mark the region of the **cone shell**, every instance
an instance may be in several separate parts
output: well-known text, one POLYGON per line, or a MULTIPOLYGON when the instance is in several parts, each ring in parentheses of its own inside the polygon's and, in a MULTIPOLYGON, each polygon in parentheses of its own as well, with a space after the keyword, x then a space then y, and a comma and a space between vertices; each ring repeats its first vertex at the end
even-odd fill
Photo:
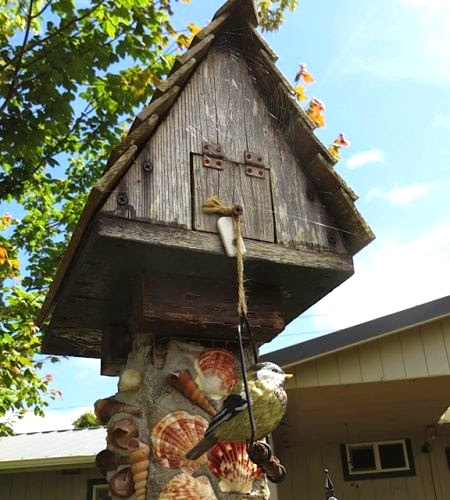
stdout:
POLYGON ((173 477, 166 485, 161 493, 159 500, 217 500, 208 478, 205 476, 193 477, 184 473, 182 473, 173 477))
POLYGON ((262 475, 262 470, 255 464, 250 459, 247 452, 247 444, 242 442, 228 441, 223 441, 213 446, 208 453, 208 466, 212 473, 220 478, 219 486, 222 492, 234 492, 246 494, 250 492, 254 481, 262 475))
POLYGON ((136 438, 131 438, 128 442, 129 455, 134 485, 135 496, 136 500, 145 500, 147 487, 147 483, 149 472, 149 464, 150 466, 149 455, 150 451, 149 446, 143 443, 136 438))
POLYGON ((107 439, 107 443, 113 446, 126 450, 128 449, 128 443, 130 439, 138 437, 139 433, 138 425, 134 420, 125 418, 117 421, 110 422, 108 430, 107 439))
POLYGON ((227 395, 238 379, 236 368, 237 359, 232 353, 224 349, 216 348, 218 349, 207 349, 201 352, 195 361, 195 368, 198 374, 196 381, 201 390, 213 399, 221 399, 227 395))
POLYGON ((128 413, 132 415, 142 415, 142 409, 121 402, 111 397, 103 399, 97 400, 94 405, 95 414, 98 420, 102 425, 106 425, 112 416, 120 412, 128 413))
POLYGON ((200 389, 187 370, 182 370, 169 373, 167 380, 169 384, 177 389, 182 394, 192 402, 210 415, 215 416, 217 412, 203 392, 200 389))
POLYGON ((110 478, 109 482, 109 486, 112 494, 117 497, 122 498, 128 498, 132 495, 134 490, 132 472, 130 466, 117 472, 110 478))
POLYGON ((162 418, 154 428, 152 434, 152 443, 154 456, 158 463, 164 467, 172 469, 181 468, 184 472, 191 473, 201 465, 206 463, 206 455, 203 455, 195 461, 186 459, 185 455, 189 451, 204 437, 204 433, 208 426, 208 422, 200 416, 194 416, 182 411, 175 411, 162 418))
POLYGON ((142 382, 142 373, 139 371, 134 369, 128 368, 123 371, 120 376, 118 387, 119 391, 132 391, 137 390, 140 386, 142 382))

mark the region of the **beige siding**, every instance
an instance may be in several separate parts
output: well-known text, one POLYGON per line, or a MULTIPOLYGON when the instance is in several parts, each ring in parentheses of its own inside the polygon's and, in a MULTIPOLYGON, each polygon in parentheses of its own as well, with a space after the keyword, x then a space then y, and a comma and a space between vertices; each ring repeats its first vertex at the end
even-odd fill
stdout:
POLYGON ((324 498, 324 488, 323 469, 328 468, 331 473, 338 499, 353 500, 450 500, 450 475, 445 454, 445 448, 450 446, 450 433, 440 430, 438 437, 432 444, 432 451, 428 454, 422 453, 423 436, 418 436, 411 439, 416 472, 415 476, 371 480, 349 481, 343 481, 342 464, 339 447, 340 443, 334 443, 299 446, 277 450, 280 457, 288 472, 288 476, 285 482, 278 485, 278 500, 312 500, 324 498))
POLYGON ((49 471, 6 473, 0 473, 0 500, 85 500, 87 496, 87 487, 89 479, 100 478, 98 471, 94 469, 81 469, 72 471, 49 471))
POLYGON ((299 364, 295 369, 295 382, 297 387, 308 387, 386 381, 448 375, 450 371, 450 318, 444 318, 421 326, 408 329, 398 333, 394 333, 387 336, 309 361, 299 364))

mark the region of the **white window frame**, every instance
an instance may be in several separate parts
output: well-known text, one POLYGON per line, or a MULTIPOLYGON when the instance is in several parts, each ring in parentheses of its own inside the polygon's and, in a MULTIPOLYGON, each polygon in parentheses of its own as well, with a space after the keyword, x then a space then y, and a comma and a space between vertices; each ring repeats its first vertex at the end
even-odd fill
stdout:
POLYGON ((99 498, 97 494, 97 493, 101 492, 108 491, 109 487, 109 485, 107 484, 95 484, 93 485, 92 494, 92 500, 98 500, 99 498))
POLYGON ((371 442, 353 443, 345 444, 346 458, 347 462, 348 474, 353 477, 360 475, 364 475, 385 473, 408 472, 412 470, 406 440, 404 439, 398 439, 400 440, 377 441, 371 442), (389 468, 383 468, 381 464, 379 446, 386 445, 387 444, 402 444, 403 452, 405 463, 405 467, 389 468), (351 455, 350 450, 358 447, 365 448, 372 447, 375 461, 375 468, 354 470, 351 460, 351 455))

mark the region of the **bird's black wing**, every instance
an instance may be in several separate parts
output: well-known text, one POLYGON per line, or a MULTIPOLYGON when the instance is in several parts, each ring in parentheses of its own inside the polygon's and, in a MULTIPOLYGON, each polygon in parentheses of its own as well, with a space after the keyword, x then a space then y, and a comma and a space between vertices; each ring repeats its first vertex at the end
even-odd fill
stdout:
POLYGON ((243 394, 231 394, 223 401, 223 405, 221 410, 217 414, 211 421, 205 433, 205 437, 212 432, 220 425, 224 422, 229 420, 242 411, 247 409, 247 401, 243 394))

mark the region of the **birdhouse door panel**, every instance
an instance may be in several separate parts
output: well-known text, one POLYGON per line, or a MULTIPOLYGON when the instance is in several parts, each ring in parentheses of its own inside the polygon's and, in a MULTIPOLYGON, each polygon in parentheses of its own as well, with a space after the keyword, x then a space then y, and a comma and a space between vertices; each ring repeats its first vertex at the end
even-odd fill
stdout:
POLYGON ((244 209, 244 213, 242 217, 243 237, 268 242, 274 242, 274 235, 275 231, 271 191, 270 170, 262 167, 258 169, 258 176, 249 175, 247 165, 223 160, 219 161, 220 169, 204 165, 204 156, 192 154, 193 202, 193 226, 195 230, 217 233, 217 221, 219 216, 212 214, 204 214, 203 205, 206 200, 212 196, 217 196, 223 204, 228 205, 240 204, 244 209))

